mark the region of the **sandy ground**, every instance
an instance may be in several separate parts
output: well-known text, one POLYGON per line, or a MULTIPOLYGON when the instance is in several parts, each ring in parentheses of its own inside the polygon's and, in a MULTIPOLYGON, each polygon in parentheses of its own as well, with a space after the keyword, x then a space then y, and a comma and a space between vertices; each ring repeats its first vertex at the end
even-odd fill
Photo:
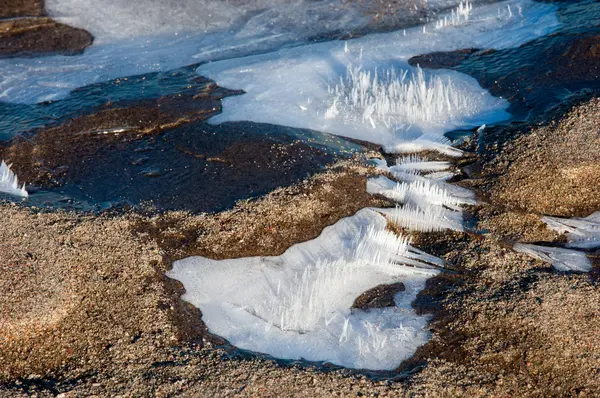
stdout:
POLYGON ((547 126, 535 129, 528 134, 508 143, 499 151, 500 155, 485 167, 486 175, 502 175, 494 182, 491 192, 496 202, 503 202, 508 208, 525 210, 542 214, 567 217, 588 215, 600 208, 600 197, 598 189, 600 184, 600 100, 595 99, 576 107, 564 116, 559 116, 547 126))

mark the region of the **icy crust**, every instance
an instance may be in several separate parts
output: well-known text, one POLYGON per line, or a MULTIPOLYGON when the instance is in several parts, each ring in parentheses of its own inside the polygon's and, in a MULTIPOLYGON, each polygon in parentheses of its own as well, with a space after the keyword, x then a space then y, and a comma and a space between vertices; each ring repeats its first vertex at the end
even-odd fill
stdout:
POLYGON ((19 185, 17 176, 5 162, 1 160, 0 167, 0 192, 5 193, 16 196, 23 197, 28 197, 28 193, 25 187, 25 184, 19 185))
MULTIPOLYGON (((60 21, 89 30, 95 37, 95 43, 79 56, 53 56, 36 59, 19 58, 0 60, 0 102, 33 103, 60 99, 76 88, 116 78, 173 69, 196 62, 204 62, 244 56, 304 42, 307 38, 320 36, 347 26, 360 26, 364 18, 361 10, 334 8, 338 1, 300 1, 296 2, 253 0, 234 5, 221 1, 204 1, 162 2, 147 0, 142 3, 111 0, 94 1, 50 0, 45 3, 49 14, 60 21)), ((424 28, 408 29, 405 37, 402 32, 372 35, 348 42, 349 52, 346 56, 365 71, 372 71, 380 60, 380 70, 393 68, 407 70, 407 57, 432 51, 474 47, 490 47, 499 48, 515 46, 550 32, 559 25, 552 5, 534 3, 529 0, 513 0, 489 6, 473 7, 468 20, 463 18, 447 26, 438 26, 433 22, 424 28), (354 62, 363 48, 363 63, 354 62), (514 11, 511 17, 507 5, 514 11)), ((249 95, 248 102, 279 92, 274 104, 282 101, 297 108, 310 98, 315 101, 327 101, 323 114, 333 99, 325 95, 328 83, 335 85, 350 65, 343 55, 344 41, 321 45, 309 45, 295 51, 281 50, 262 57, 239 58, 231 63, 200 67, 201 74, 209 74, 229 88, 239 88, 242 83, 249 95), (254 79, 239 80, 245 74, 254 74, 254 79), (262 85, 266 86, 259 91, 247 90, 262 85), (312 93, 318 84, 319 91, 312 93)), ((435 2, 429 1, 426 7, 448 7, 460 2, 440 0, 435 2)), ((507 116, 498 109, 490 106, 494 121, 507 116)), ((471 78, 466 81, 477 92, 483 92, 471 78)), ((259 119, 273 120, 275 116, 257 115, 259 119)), ((230 120, 240 120, 241 114, 231 114, 230 120)), ((439 19, 452 18, 450 12, 439 19)), ((483 98, 498 105, 488 95, 483 98)), ((303 118, 301 125, 306 126, 308 118, 303 118)))
POLYGON ((413 157, 400 158, 396 166, 388 167, 384 160, 375 160, 379 168, 388 171, 400 165, 400 175, 411 177, 397 183, 383 176, 367 180, 368 193, 385 195, 399 204, 393 209, 364 209, 328 228, 316 239, 293 246, 280 257, 258 257, 216 261, 201 257, 194 257, 178 261, 168 275, 183 282, 186 292, 183 298, 201 309, 204 321, 211 332, 226 338, 236 346, 282 358, 326 361, 347 367, 379 370, 395 368, 429 338, 426 326, 428 317, 416 315, 410 304, 429 278, 437 273, 444 261, 412 247, 406 239, 387 230, 387 222, 418 231, 462 230, 462 214, 459 205, 475 203, 471 191, 449 185, 440 178, 418 174, 435 170, 436 175, 450 172, 448 163, 413 157), (407 289, 395 296, 396 307, 366 310, 350 309, 358 296, 374 287, 402 282, 407 289))
MULTIPOLYGON (((238 1, 216 0, 138 0, 134 1, 120 0, 45 0, 45 7, 49 15, 60 21, 90 31, 99 41, 107 41, 125 37, 154 35, 160 33, 199 31, 206 33, 220 32, 232 42, 237 38, 262 38, 267 40, 278 35, 286 35, 290 38, 313 37, 333 32, 347 32, 349 26, 356 28, 377 26, 377 21, 369 11, 369 7, 376 11, 377 6, 357 2, 333 0, 312 1, 308 0, 244 0, 238 1)), ((411 0, 399 0, 396 5, 394 20, 398 23, 407 22, 427 11, 433 11, 459 4, 458 0, 430 0, 426 2, 415 2, 411 0)), ((380 6, 380 11, 387 11, 380 6)), ((455 17, 463 18, 462 14, 455 17)))
POLYGON ((379 160, 375 161, 377 168, 390 173, 399 181, 394 181, 384 176, 370 178, 367 183, 367 192, 382 195, 398 203, 397 208, 378 210, 387 216, 390 221, 404 228, 425 232, 433 232, 447 230, 463 231, 462 205, 472 205, 476 203, 474 193, 464 188, 454 186, 445 182, 451 172, 447 162, 431 161, 416 156, 400 157, 395 166, 388 167, 385 161, 379 160), (435 172, 423 174, 428 171, 435 172))
POLYGON ((567 247, 582 249, 594 249, 600 247, 600 212, 596 212, 589 216, 584 218, 575 218, 567 219, 547 216, 542 218, 549 228, 561 233, 565 233, 568 241, 567 247))
POLYGON ((224 99, 223 113, 212 118, 211 123, 244 120, 312 129, 381 144, 389 152, 404 152, 431 149, 457 154, 441 136, 451 129, 475 127, 508 119, 507 101, 492 96, 472 78, 461 73, 445 70, 427 71, 411 67, 407 62, 411 56, 437 51, 449 51, 467 48, 505 48, 518 46, 530 40, 551 32, 559 26, 552 5, 525 0, 513 0, 485 6, 468 8, 468 18, 461 18, 450 24, 431 23, 420 27, 392 33, 369 35, 355 40, 327 42, 285 49, 270 53, 203 64, 197 70, 199 74, 212 79, 222 86, 245 90, 246 94, 224 99))
POLYGON ((428 317, 416 315, 410 304, 424 286, 427 279, 438 272, 432 264, 442 264, 439 259, 412 248, 406 240, 386 230, 386 219, 375 211, 364 208, 356 214, 324 229, 319 238, 293 246, 279 257, 258 257, 216 261, 201 257, 193 257, 177 261, 168 275, 182 282, 187 292, 183 298, 201 309, 204 321, 211 332, 223 337, 239 347, 283 358, 323 361, 354 368, 379 369, 394 369, 430 337, 426 327, 428 317), (397 307, 365 310, 351 309, 352 303, 362 293, 381 284, 393 284, 401 281, 407 289, 394 297, 397 307))
POLYGON ((518 243, 514 245, 514 250, 527 254, 542 261, 549 262, 557 271, 570 271, 589 272, 592 268, 592 264, 585 254, 585 253, 575 250, 560 248, 518 243))

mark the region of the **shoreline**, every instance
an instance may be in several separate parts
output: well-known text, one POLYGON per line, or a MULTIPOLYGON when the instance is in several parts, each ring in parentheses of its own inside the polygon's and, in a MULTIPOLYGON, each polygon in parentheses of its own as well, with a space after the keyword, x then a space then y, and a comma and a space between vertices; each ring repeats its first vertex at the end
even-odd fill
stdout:
MULTIPOLYGON (((207 334, 196 309, 180 300, 181 286, 163 276, 173 260, 197 254, 218 258, 279 254, 293 243, 315 237, 323 227, 366 206, 386 205, 359 188, 375 170, 350 160, 291 187, 279 189, 259 199, 240 202, 234 209, 215 214, 194 216, 180 211, 148 218, 137 215, 91 217, 62 212, 32 214, 16 205, 1 205, 0 212, 10 223, 0 234, 21 244, 0 250, 1 264, 13 261, 22 283, 16 297, 39 293, 35 286, 56 286, 52 281, 75 284, 70 296, 60 291, 46 291, 45 308, 30 307, 16 300, 2 303, 3 313, 20 314, 14 336, 33 336, 28 343, 10 343, 17 351, 30 353, 27 365, 15 357, 3 357, 4 392, 11 396, 25 390, 46 394, 61 392, 114 395, 123 392, 209 395, 280 394, 283 384, 290 396, 311 391, 314 395, 343 394, 468 394, 473 396, 511 394, 545 395, 600 392, 600 385, 588 379, 600 350, 594 334, 599 324, 600 292, 593 275, 555 272, 546 264, 510 250, 511 241, 558 242, 559 236, 543 228, 535 211, 524 214, 518 208, 498 206, 496 196, 505 199, 515 189, 507 189, 520 167, 530 169, 530 152, 569 158, 577 148, 570 146, 557 151, 555 138, 575 132, 582 139, 591 140, 600 102, 594 99, 546 126, 532 127, 533 134, 523 135, 505 145, 476 178, 463 175, 459 185, 482 190, 492 200, 471 209, 480 227, 488 231, 485 236, 468 233, 413 234, 413 245, 445 258, 451 269, 430 280, 415 304, 419 311, 433 313, 433 338, 397 370, 413 374, 404 381, 375 381, 342 369, 324 373, 308 366, 282 366, 267 358, 231 359, 221 348, 211 348, 224 342, 207 334), (160 380, 155 386, 143 383, 147 373, 160 380), (76 266, 85 254, 94 268, 76 266), (51 313, 54 317, 37 319, 38 313, 51 313), (74 265, 54 270, 57 263, 74 265), (553 332, 562 337, 553 344, 553 332)), ((558 175, 553 171, 538 178, 553 179, 558 175)), ((478 141, 473 138, 468 143, 474 151, 478 141)), ((582 201, 591 200, 581 188, 582 201)), ((528 194, 529 201, 540 197, 528 194)))

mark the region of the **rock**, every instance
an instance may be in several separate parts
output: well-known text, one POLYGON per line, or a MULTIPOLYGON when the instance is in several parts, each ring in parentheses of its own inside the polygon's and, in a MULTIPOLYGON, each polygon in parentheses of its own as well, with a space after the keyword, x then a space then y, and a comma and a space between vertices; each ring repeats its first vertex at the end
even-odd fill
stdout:
POLYGON ((478 49, 474 49, 465 49, 449 52, 436 52, 428 54, 415 56, 409 59, 409 64, 413 66, 419 65, 421 67, 434 69, 455 67, 460 64, 463 60, 467 59, 470 55, 479 51, 478 49))
POLYGON ((38 17, 44 15, 44 0, 2 0, 2 4, 0 7, 0 18, 10 18, 28 16, 38 17))
POLYGON ((19 56, 32 56, 44 54, 58 54, 71 55, 80 53, 87 47, 92 44, 93 38, 91 34, 84 30, 68 26, 57 22, 50 18, 44 17, 37 17, 35 18, 24 18, 0 21, 0 58, 19 56))
POLYGON ((403 283, 399 282, 394 284, 384 285, 379 285, 361 294, 354 302, 351 308, 364 310, 366 309, 391 307, 395 306, 394 297, 397 293, 404 291, 405 287, 403 283))

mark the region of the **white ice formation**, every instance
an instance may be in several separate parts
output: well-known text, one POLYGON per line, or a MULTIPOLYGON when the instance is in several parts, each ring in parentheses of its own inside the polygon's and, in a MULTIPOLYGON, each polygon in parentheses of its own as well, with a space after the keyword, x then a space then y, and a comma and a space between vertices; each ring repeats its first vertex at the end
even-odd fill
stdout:
MULTIPOLYGON (((198 72, 215 78, 227 88, 245 88, 252 101, 275 94, 274 103, 281 102, 281 96, 285 94, 285 101, 299 110, 309 99, 329 107, 333 98, 327 96, 327 85, 336 85, 348 66, 362 67, 362 71, 395 71, 399 76, 408 68, 407 61, 410 56, 436 51, 450 51, 463 48, 503 48, 516 46, 555 30, 560 25, 554 14, 555 6, 527 0, 513 0, 472 8, 468 21, 461 17, 461 23, 437 30, 433 21, 423 33, 421 28, 407 29, 406 36, 401 32, 370 35, 357 40, 339 41, 288 48, 312 37, 322 37, 331 32, 345 31, 348 26, 370 26, 372 18, 363 14, 361 2, 320 1, 252 0, 234 3, 219 0, 143 1, 130 2, 119 0, 48 0, 45 5, 49 15, 62 22, 89 30, 97 39, 82 55, 35 58, 15 58, 0 60, 0 102, 33 103, 60 99, 76 88, 116 78, 172 69, 198 62, 207 62, 237 57, 228 64, 203 65, 198 72), (244 60, 243 56, 281 49, 277 51, 244 60), (507 5, 523 11, 509 16, 507 5), (348 46, 346 58, 342 56, 346 42, 348 46), (357 62, 362 48, 362 61, 357 62)), ((507 104, 492 97, 479 87, 475 81, 463 75, 444 72, 433 73, 425 72, 426 81, 439 75, 445 83, 449 77, 457 90, 468 90, 480 98, 481 111, 488 110, 489 114, 470 114, 448 123, 477 125, 480 118, 492 122, 508 117, 503 111, 507 104)), ((429 9, 452 7, 460 3, 453 0, 429 1, 422 4, 429 9)), ((420 13, 423 9, 407 7, 397 18, 412 19, 411 13, 420 13)), ((240 120, 241 114, 231 115, 231 120, 240 120)), ((256 108, 268 107, 268 103, 260 102, 256 108)), ((307 112, 314 115, 315 109, 307 106, 307 112)), ((259 113, 256 118, 267 118, 259 113)), ((301 124, 308 124, 305 118, 301 124)))
POLYGON ((562 248, 541 246, 529 244, 518 243, 513 246, 515 250, 529 255, 540 260, 551 263, 554 268, 559 271, 571 271, 588 272, 592 269, 592 265, 590 261, 584 253, 576 250, 562 248))
POLYGON ((17 175, 12 171, 9 165, 8 165, 2 160, 0 164, 0 192, 6 193, 12 195, 23 197, 28 197, 28 193, 25 187, 25 184, 19 186, 17 175))
POLYGON ((561 233, 566 233, 567 241, 567 247, 582 249, 595 249, 600 247, 600 212, 596 212, 589 216, 584 218, 573 218, 569 219, 547 216, 542 218, 549 228, 561 233))
POLYGON ((459 231, 463 231, 462 205, 472 205, 476 203, 473 192, 466 189, 449 184, 445 180, 448 175, 442 173, 451 166, 447 162, 427 161, 414 155, 409 157, 399 158, 397 165, 389 167, 382 161, 377 162, 377 167, 381 170, 387 171, 401 182, 395 182, 384 176, 369 179, 367 183, 367 191, 372 194, 380 194, 400 204, 395 209, 379 209, 382 213, 386 214, 392 222, 404 228, 425 232, 442 231, 447 229, 459 231), (427 171, 436 170, 434 174, 419 175, 419 171, 427 171))
POLYGON ((348 367, 374 369, 394 369, 430 337, 426 327, 428 317, 415 314, 411 304, 427 279, 438 272, 435 266, 441 264, 440 260, 411 247, 406 240, 386 230, 386 219, 374 210, 365 209, 324 229, 317 239, 295 245, 279 257, 256 257, 217 261, 202 257, 193 257, 175 262, 173 269, 168 275, 181 281, 187 290, 183 298, 201 309, 204 321, 211 332, 226 338, 233 344, 239 347, 269 354, 277 357, 330 362, 348 367), (354 301, 362 293, 381 284, 393 284, 401 281, 407 289, 395 296, 396 307, 365 310, 350 309, 354 301))
POLYGON ((245 90, 245 94, 224 99, 222 113, 212 118, 211 123, 243 120, 284 125, 321 131, 380 144, 389 152, 413 152, 427 149, 444 151, 457 157, 461 152, 452 148, 443 136, 445 132, 458 128, 471 128, 508 119, 508 101, 494 97, 469 76, 449 70, 426 70, 410 66, 407 60, 416 55, 438 51, 450 51, 467 48, 511 48, 551 32, 560 25, 554 13, 555 6, 527 0, 512 0, 478 7, 463 5, 461 22, 443 29, 436 29, 436 23, 399 32, 369 35, 355 40, 325 42, 282 49, 270 53, 206 63, 198 68, 197 72, 226 87, 245 90), (521 12, 508 12, 508 6, 521 12))
POLYGON ((472 12, 473 6, 472 2, 468 1, 463 2, 461 1, 456 9, 451 11, 450 15, 446 15, 440 20, 436 21, 435 25, 436 29, 442 29, 451 26, 456 26, 464 24, 468 22, 472 12))

